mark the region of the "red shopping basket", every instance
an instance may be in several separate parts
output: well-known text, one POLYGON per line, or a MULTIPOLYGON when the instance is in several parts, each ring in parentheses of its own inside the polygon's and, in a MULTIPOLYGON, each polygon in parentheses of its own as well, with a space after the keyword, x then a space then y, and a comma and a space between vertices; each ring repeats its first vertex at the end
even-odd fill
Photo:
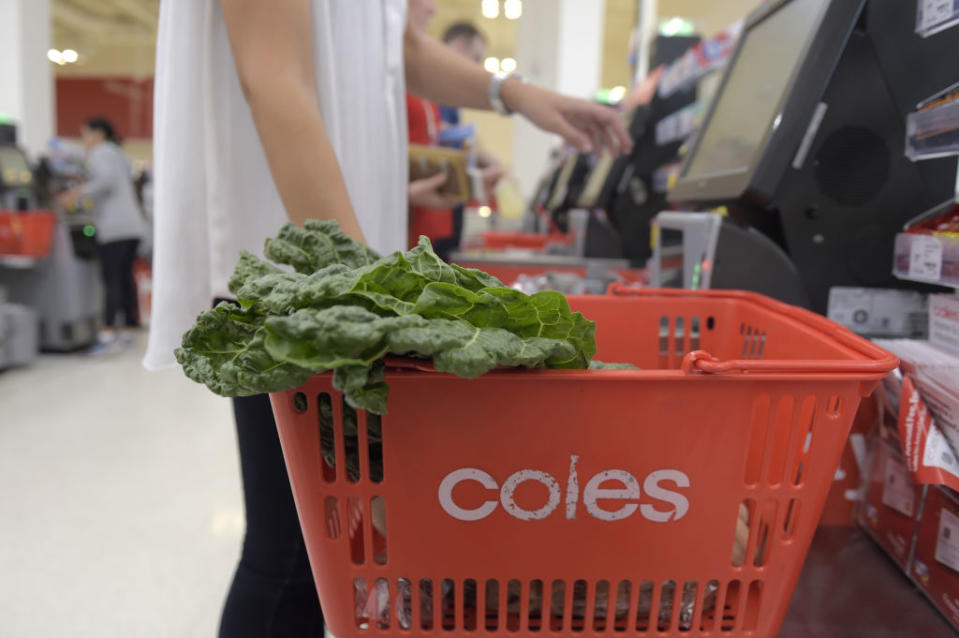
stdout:
POLYGON ((471 381, 422 369, 389 369, 389 414, 382 417, 352 411, 332 388, 329 375, 317 375, 299 389, 272 395, 280 436, 316 583, 331 632, 341 638, 375 635, 496 634, 536 635, 775 636, 783 619, 860 399, 897 363, 896 358, 820 316, 754 294, 734 292, 634 291, 619 288, 614 295, 572 299, 573 306, 597 322, 598 359, 636 363, 640 371, 501 371, 471 381))
POLYGON ((548 234, 501 231, 488 231, 481 234, 482 247, 491 250, 525 249, 540 250, 545 250, 550 243, 561 244, 567 244, 570 240, 566 234, 554 232, 548 234))
POLYGON ((25 212, 4 210, 0 210, 0 255, 8 255, 30 257, 46 257, 51 252, 53 233, 56 223, 56 215, 49 211, 31 211, 25 212))

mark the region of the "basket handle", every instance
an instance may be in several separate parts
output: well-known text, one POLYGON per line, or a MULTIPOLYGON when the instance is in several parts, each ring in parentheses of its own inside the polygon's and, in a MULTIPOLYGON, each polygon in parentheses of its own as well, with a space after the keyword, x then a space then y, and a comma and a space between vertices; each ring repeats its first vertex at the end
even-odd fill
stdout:
POLYGON ((805 361, 747 360, 736 360, 722 361, 704 351, 690 352, 683 358, 682 369, 685 373, 700 372, 718 374, 737 372, 844 373, 885 374, 898 366, 898 358, 865 339, 856 335, 846 328, 822 316, 800 307, 790 305, 759 294, 745 291, 723 290, 690 291, 683 289, 658 289, 637 287, 615 282, 608 288, 607 294, 618 296, 649 297, 704 297, 716 299, 736 299, 750 302, 816 330, 867 360, 832 361, 814 360, 805 361))

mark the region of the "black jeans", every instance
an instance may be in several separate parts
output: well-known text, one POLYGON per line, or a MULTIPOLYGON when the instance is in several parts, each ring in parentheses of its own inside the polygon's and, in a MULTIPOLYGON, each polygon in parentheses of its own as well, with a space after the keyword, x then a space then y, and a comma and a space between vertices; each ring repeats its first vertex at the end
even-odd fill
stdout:
POLYGON ((241 557, 224 608, 219 631, 220 638, 323 638, 324 621, 314 584, 268 396, 264 394, 233 399, 243 484, 247 526, 241 557))
POLYGON ((136 257, 139 240, 131 239, 103 243, 99 247, 102 277, 105 288, 105 306, 104 325, 109 328, 116 326, 117 314, 122 311, 124 316, 124 322, 127 327, 138 327, 138 305, 136 289, 133 274, 133 264, 136 257))

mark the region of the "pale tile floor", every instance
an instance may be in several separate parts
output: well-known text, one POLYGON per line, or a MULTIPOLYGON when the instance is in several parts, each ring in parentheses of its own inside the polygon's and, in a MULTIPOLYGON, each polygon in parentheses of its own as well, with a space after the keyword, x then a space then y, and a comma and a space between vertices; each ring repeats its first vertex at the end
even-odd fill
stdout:
POLYGON ((145 335, 133 349, 112 357, 94 360, 77 355, 46 355, 30 367, 0 373, 0 638, 92 637, 209 638, 215 636, 219 612, 239 551, 244 526, 235 437, 229 402, 186 380, 178 370, 150 374, 139 366, 145 335))

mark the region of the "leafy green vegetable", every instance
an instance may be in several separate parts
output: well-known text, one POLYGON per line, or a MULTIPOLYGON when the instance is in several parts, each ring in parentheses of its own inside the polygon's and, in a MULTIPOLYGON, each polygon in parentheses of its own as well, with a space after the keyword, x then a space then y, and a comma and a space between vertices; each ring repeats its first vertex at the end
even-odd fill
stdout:
POLYGON ((373 263, 378 259, 378 255, 367 247, 353 240, 344 233, 336 221, 308 220, 302 228, 289 223, 282 227, 277 238, 267 239, 264 253, 267 258, 277 263, 293 266, 296 271, 308 274, 328 265, 338 263, 354 268, 373 263))
POLYGON ((592 360, 589 364, 589 370, 638 370, 641 368, 629 363, 608 363, 596 360, 592 360))
POLYGON ((296 388, 314 373, 334 370, 333 383, 352 407, 385 414, 388 392, 382 360, 388 354, 431 358, 437 370, 471 379, 498 367, 586 368, 595 353, 594 324, 571 310, 563 294, 545 291, 530 296, 506 287, 486 273, 443 263, 424 237, 414 249, 377 259, 373 252, 344 235, 335 222, 308 221, 302 229, 288 224, 266 244, 266 257, 295 271, 291 272, 244 252, 229 283, 241 306, 223 304, 200 315, 176 354, 187 375, 222 395, 237 396, 296 388))
POLYGON ((298 387, 313 374, 311 370, 273 359, 265 349, 265 333, 262 325, 263 319, 227 303, 221 303, 215 309, 202 312, 193 327, 184 335, 183 345, 175 354, 188 378, 205 384, 216 393, 225 396, 242 396, 283 390, 298 387))

